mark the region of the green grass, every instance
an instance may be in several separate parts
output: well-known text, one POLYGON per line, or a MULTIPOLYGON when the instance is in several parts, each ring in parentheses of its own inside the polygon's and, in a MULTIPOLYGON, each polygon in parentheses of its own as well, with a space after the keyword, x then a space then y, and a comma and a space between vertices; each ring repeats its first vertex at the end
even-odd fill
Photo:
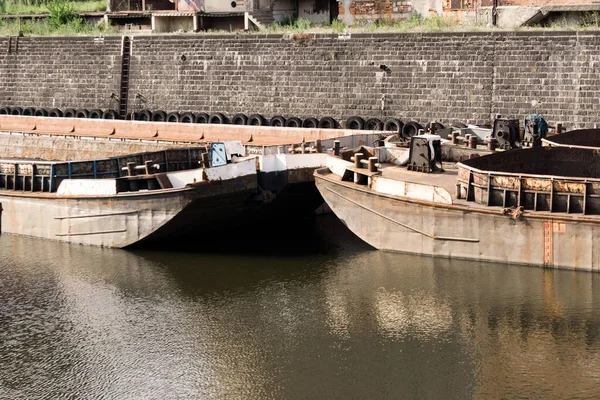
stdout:
MULTIPOLYGON (((0 14, 3 13, 14 15, 15 14, 44 14, 49 13, 48 6, 47 8, 48 1, 20 0, 0 0, 0 14)), ((73 12, 92 12, 105 11, 107 7, 106 1, 102 0, 87 0, 83 1, 72 1, 68 3, 73 6, 73 12)))
MULTIPOLYGON (((49 16, 39 19, 29 19, 22 21, 11 18, 3 18, 0 15, 0 35, 5 36, 9 36, 18 35, 21 31, 23 35, 32 36, 48 36, 57 35, 61 36, 84 35, 92 35, 112 33, 113 30, 103 22, 97 25, 88 24, 76 12, 83 9, 88 10, 93 9, 94 2, 87 1, 83 2, 76 2, 65 0, 15 0, 11 0, 13 6, 43 8, 49 16), (37 1, 37 5, 32 3, 37 1)), ((6 0, 0 0, 3 9, 6 10, 7 5, 6 0)), ((24 11, 24 8, 12 8, 16 10, 24 11)), ((28 12, 35 9, 29 8, 28 12)))
MULTIPOLYGON (((49 19, 36 21, 23 21, 21 24, 21 30, 25 36, 67 36, 90 35, 104 35, 117 33, 110 26, 106 27, 104 24, 94 25, 84 23, 80 17, 61 25, 54 25, 49 19)), ((16 36, 19 32, 19 26, 18 21, 8 21, 0 18, 0 36, 16 36)))
POLYGON ((348 26, 342 21, 336 20, 330 25, 317 25, 303 18, 295 19, 288 19, 282 23, 273 25, 266 30, 271 33, 365 33, 388 32, 430 32, 476 30, 486 29, 485 25, 472 23, 460 24, 455 19, 438 16, 423 18, 417 13, 413 13, 409 19, 401 20, 386 20, 373 22, 369 21, 355 21, 354 25, 348 26))
MULTIPOLYGON (((600 29, 600 13, 594 12, 586 13, 579 25, 573 25, 571 21, 561 20, 555 21, 545 26, 507 28, 498 28, 480 23, 472 22, 460 23, 455 19, 448 17, 436 16, 424 18, 415 12, 408 19, 402 20, 357 21, 350 27, 340 20, 336 20, 331 24, 316 24, 306 19, 300 18, 287 18, 284 22, 270 26, 265 30, 269 33, 285 34, 304 33, 360 33, 447 32, 498 31, 573 30, 600 29)), ((74 13, 83 12, 104 11, 106 7, 106 0, 0 0, 0 36, 17 35, 19 30, 18 22, 1 16, 2 13, 11 14, 52 14, 49 18, 43 20, 23 21, 21 29, 25 35, 36 36, 55 36, 113 34, 118 33, 109 26, 87 24, 74 13)), ((216 34, 230 33, 225 31, 209 31, 204 34, 218 33, 216 34)))
POLYGON ((600 13, 592 12, 584 14, 582 21, 579 25, 567 20, 556 21, 548 26, 516 27, 512 28, 501 28, 490 26, 480 22, 461 22, 451 17, 435 16, 424 18, 415 12, 408 19, 402 20, 357 21, 350 27, 337 19, 330 25, 318 25, 304 19, 289 19, 280 24, 276 24, 266 29, 270 33, 277 33, 281 34, 292 33, 366 33, 442 32, 463 32, 492 31, 519 31, 528 30, 532 31, 545 30, 575 30, 600 29, 600 13))
POLYGON ((581 18, 577 23, 573 20, 568 20, 564 17, 559 19, 555 19, 548 23, 543 23, 535 26, 536 29, 557 30, 584 30, 591 29, 596 30, 600 28, 600 13, 595 11, 590 11, 582 14, 581 18))

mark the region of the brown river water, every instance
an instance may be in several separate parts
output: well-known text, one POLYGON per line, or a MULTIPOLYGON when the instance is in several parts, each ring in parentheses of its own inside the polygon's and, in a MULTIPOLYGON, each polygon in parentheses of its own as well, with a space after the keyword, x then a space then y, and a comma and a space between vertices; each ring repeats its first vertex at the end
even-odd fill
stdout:
POLYGON ((245 239, 219 238, 217 244, 206 244, 200 236, 185 251, 101 249, 5 235, 0 237, 0 399, 338 399, 408 398, 413 399, 600 398, 600 274, 467 262, 379 252, 368 247, 347 231, 335 217, 318 217, 313 227, 264 236, 250 231, 245 239))

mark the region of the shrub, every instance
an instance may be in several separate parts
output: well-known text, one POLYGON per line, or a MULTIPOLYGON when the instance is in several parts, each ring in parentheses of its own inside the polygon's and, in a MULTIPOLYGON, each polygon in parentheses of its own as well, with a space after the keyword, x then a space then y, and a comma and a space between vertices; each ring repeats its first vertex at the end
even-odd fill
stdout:
POLYGON ((80 19, 73 11, 73 5, 65 0, 53 0, 46 5, 50 13, 50 16, 48 21, 50 25, 54 27, 58 27, 72 23, 79 19, 80 19))

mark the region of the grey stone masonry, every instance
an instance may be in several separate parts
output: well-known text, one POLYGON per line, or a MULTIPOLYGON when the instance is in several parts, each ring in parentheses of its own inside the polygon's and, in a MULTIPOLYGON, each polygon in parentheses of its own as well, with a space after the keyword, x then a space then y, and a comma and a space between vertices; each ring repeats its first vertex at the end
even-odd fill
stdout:
POLYGON ((550 123, 563 122, 566 128, 591 127, 600 122, 600 32, 551 32, 448 33, 434 34, 362 34, 350 36, 322 35, 292 37, 279 35, 253 36, 160 36, 138 37, 134 38, 130 90, 130 105, 136 95, 145 99, 147 109, 236 113, 309 117, 331 116, 341 121, 352 115, 384 118, 393 117, 425 123, 433 120, 489 124, 496 113, 521 118, 531 113, 542 113, 550 123))
MULTIPOLYGON (((328 35, 193 35, 133 36, 129 84, 129 110, 145 108, 152 110, 261 114, 268 118, 276 115, 320 118, 330 116, 341 121, 353 115, 383 118, 393 117, 425 123, 436 119, 444 123, 455 121, 488 125, 495 114, 521 118, 535 112, 542 114, 550 123, 563 122, 566 128, 593 127, 600 122, 600 32, 589 31, 538 32, 425 33, 328 35)), ((0 38, 0 105, 89 108, 117 108, 109 97, 120 92, 121 38, 110 37, 99 40, 92 38, 20 38, 18 53, 6 53, 8 38, 0 38)))
POLYGON ((211 112, 262 114, 268 118, 277 115, 319 118, 329 116, 342 120, 353 115, 368 117, 398 117, 423 121, 435 119, 477 122, 488 121, 492 102, 494 38, 487 35, 356 35, 349 39, 328 35, 296 39, 279 35, 206 37, 188 36, 136 37, 133 42, 130 88, 130 105, 135 95, 145 97, 147 108, 160 108, 164 110, 193 110, 211 112))
POLYGON ((121 37, 96 38, 92 37, 19 37, 17 46, 15 37, 11 37, 11 52, 8 51, 8 38, 0 36, 0 106, 9 106, 59 108, 118 108, 118 103, 111 97, 113 93, 118 97, 120 84, 121 58, 121 37))

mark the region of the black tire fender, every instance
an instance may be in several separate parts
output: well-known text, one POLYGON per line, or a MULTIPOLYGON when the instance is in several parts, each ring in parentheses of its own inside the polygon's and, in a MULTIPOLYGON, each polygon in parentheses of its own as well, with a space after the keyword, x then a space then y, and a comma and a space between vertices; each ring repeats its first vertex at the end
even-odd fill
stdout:
POLYGON ((452 128, 463 129, 467 128, 467 125, 463 123, 459 122, 454 122, 456 123, 452 123, 451 126, 452 128))
POLYGON ((22 115, 23 109, 20 107, 10 107, 11 115, 22 115))
POLYGON ((370 130, 375 131, 382 130, 383 126, 383 124, 381 120, 377 118, 369 118, 369 119, 365 121, 364 128, 366 130, 370 130))
POLYGON ((117 119, 119 118, 119 114, 114 110, 105 110, 102 115, 102 119, 117 119))
POLYGON ((185 123, 194 123, 195 117, 193 113, 189 112, 185 112, 180 115, 180 121, 178 122, 185 123))
POLYGON ((76 116, 76 110, 72 108, 66 108, 63 112, 63 117, 68 118, 75 118, 76 116))
POLYGON ((36 109, 32 107, 27 107, 23 109, 22 114, 24 116, 34 116, 36 111, 36 109))
POLYGON ((293 127, 298 128, 302 127, 303 122, 300 118, 296 117, 291 117, 287 119, 286 122, 285 126, 288 127, 293 127))
POLYGON ((345 127, 346 129, 357 130, 363 130, 364 128, 365 122, 363 118, 359 116, 351 116, 346 120, 345 127))
POLYGON ((197 113, 195 114, 194 123, 204 124, 208 123, 209 119, 209 115, 206 113, 200 112, 202 113, 197 113))
MULTIPOLYGON (((142 111, 134 112, 134 119, 138 121, 152 121, 152 112, 148 110, 140 110, 142 111)), ((131 118, 131 117, 132 116, 128 117, 131 118)))
POLYGON ((402 121, 396 118, 390 118, 385 121, 384 128, 385 131, 392 131, 400 135, 401 135, 404 124, 402 121))
POLYGON ((54 108, 49 110, 47 115, 50 117, 58 118, 63 117, 63 113, 60 109, 54 108))
POLYGON ((254 114, 249 116, 247 121, 247 125, 260 126, 266 125, 266 121, 264 117, 262 115, 258 114, 254 114))
POLYGON ((88 118, 93 119, 101 119, 103 115, 103 111, 99 109, 92 109, 94 110, 90 110, 89 113, 88 118))
POLYGON ((179 113, 177 112, 171 112, 167 114, 166 119, 167 122, 177 123, 180 122, 181 117, 179 113))
POLYGON ((280 115, 275 115, 277 116, 273 116, 269 121, 269 125, 275 127, 285 127, 287 122, 285 118, 284 117, 280 115))
POLYGON ((429 122, 425 127, 425 128, 427 131, 431 131, 432 127, 433 127, 435 131, 440 130, 445 128, 446 127, 442 124, 438 122, 432 121, 433 122, 429 122))
POLYGON ((88 118, 89 116, 89 111, 86 109, 77 109, 75 113, 75 118, 88 118))
POLYGON ((423 129, 423 126, 419 124, 420 123, 413 121, 409 121, 411 122, 406 123, 403 128, 402 131, 402 136, 406 138, 409 138, 418 134, 419 130, 423 129))
POLYGON ((10 107, 4 107, 0 108, 0 115, 11 115, 11 111, 10 107))
POLYGON ((225 116, 223 113, 213 113, 215 114, 211 114, 208 121, 209 124, 227 124, 228 122, 227 118, 225 116))
POLYGON ((319 122, 316 118, 312 117, 311 117, 304 119, 302 126, 304 128, 317 128, 319 124, 319 122))
POLYGON ((48 111, 46 109, 42 108, 37 108, 34 113, 34 116, 40 117, 44 117, 48 115, 48 111))
POLYGON ((247 124, 248 118, 245 114, 241 113, 234 115, 231 120, 231 123, 235 125, 245 125, 247 124))
POLYGON ((161 110, 157 110, 157 111, 152 112, 152 116, 151 120, 157 122, 162 122, 166 121, 166 116, 167 116, 166 112, 161 110))
POLYGON ((319 120, 318 124, 318 128, 327 129, 335 129, 337 125, 335 120, 331 117, 324 117, 319 120))

